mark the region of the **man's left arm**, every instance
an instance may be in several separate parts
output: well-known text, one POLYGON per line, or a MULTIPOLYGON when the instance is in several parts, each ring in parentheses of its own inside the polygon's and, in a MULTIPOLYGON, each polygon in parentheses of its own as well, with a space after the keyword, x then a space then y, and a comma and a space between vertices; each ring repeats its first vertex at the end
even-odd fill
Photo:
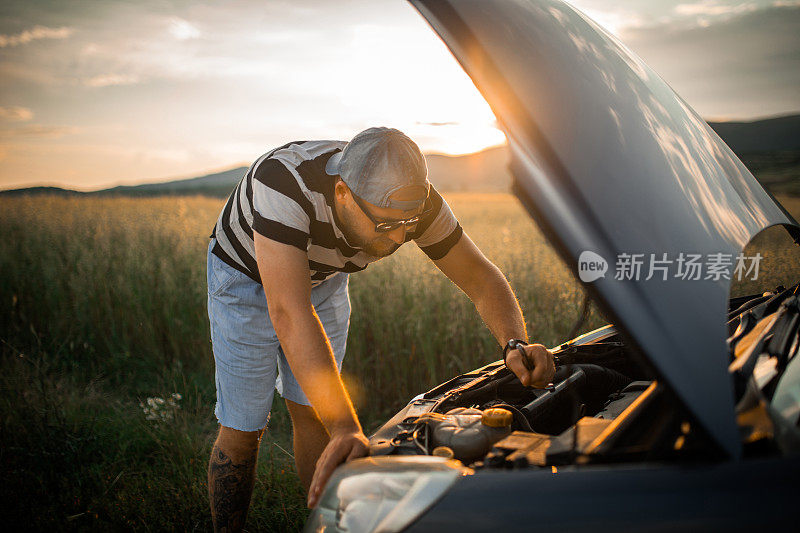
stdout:
MULTIPOLYGON (((528 340, 522 313, 513 291, 504 275, 492 262, 488 260, 467 235, 463 233, 455 245, 442 257, 432 262, 471 299, 481 317, 500 345, 504 346, 509 339, 528 340)), ((524 347, 528 361, 532 363, 533 370, 528 370, 523 362, 522 355, 517 349, 509 352, 506 361, 509 368, 525 386, 544 387, 551 381, 555 373, 552 354, 541 344, 531 344, 524 347)))

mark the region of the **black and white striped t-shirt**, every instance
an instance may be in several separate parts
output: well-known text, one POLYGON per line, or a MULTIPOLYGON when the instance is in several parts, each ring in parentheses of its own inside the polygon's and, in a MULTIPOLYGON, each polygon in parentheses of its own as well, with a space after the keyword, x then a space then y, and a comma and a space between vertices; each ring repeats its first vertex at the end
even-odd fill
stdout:
MULTIPOLYGON (((316 285, 339 272, 354 272, 362 270, 371 262, 378 259, 349 244, 340 229, 334 207, 333 191, 336 178, 325 173, 325 165, 332 155, 342 150, 346 141, 297 141, 285 145, 263 155, 254 162, 232 193, 219 217, 212 235, 218 240, 212 252, 225 262, 260 283, 260 278, 255 257, 253 231, 273 240, 294 246, 308 253, 312 285, 316 285)), ((444 257, 460 238, 462 230, 449 207, 432 185, 424 209, 430 211, 406 237, 406 242, 413 240, 432 260, 444 257)))

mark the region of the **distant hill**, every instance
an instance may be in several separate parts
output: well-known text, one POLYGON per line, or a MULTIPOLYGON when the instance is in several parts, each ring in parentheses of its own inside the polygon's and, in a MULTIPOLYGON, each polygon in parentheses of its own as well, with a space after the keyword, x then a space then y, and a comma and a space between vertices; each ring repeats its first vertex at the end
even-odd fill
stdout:
POLYGON ((218 197, 227 197, 246 171, 248 167, 240 166, 231 169, 193 178, 155 183, 149 183, 131 186, 117 186, 112 188, 88 192, 65 189, 59 187, 43 186, 0 191, 0 195, 45 194, 115 196, 113 195, 135 196, 190 195, 194 194, 218 197))
POLYGON ((749 122, 725 122, 709 124, 737 155, 761 183, 772 193, 800 196, 800 115, 792 115, 749 122))
POLYGON ((737 155, 771 151, 800 150, 800 115, 791 115, 749 122, 709 122, 709 124, 737 155))
MULTIPOLYGON (((748 122, 709 122, 709 124, 743 161, 759 180, 774 194, 787 194, 800 195, 800 114, 748 122)), ((507 146, 500 146, 472 154, 460 156, 451 156, 440 154, 426 154, 430 180, 440 191, 507 191, 512 180, 507 167, 509 155, 507 146)), ((129 186, 120 186, 90 193, 83 193, 51 187, 37 187, 0 192, 0 194, 20 194, 45 193, 144 196, 198 194, 226 198, 246 171, 246 167, 238 166, 227 170, 193 178, 129 186)))
POLYGON ((67 196, 83 196, 89 194, 85 192, 72 190, 53 186, 37 186, 33 187, 0 191, 0 195, 11 196, 38 194, 62 195, 67 196))
POLYGON ((426 154, 426 160, 429 171, 429 179, 437 189, 445 191, 508 191, 511 183, 511 176, 507 168, 509 157, 509 151, 507 146, 500 146, 487 149, 476 153, 459 156, 452 156, 440 154, 426 154))
POLYGON ((119 186, 97 192, 101 194, 137 196, 171 195, 184 194, 198 194, 210 196, 227 197, 235 185, 242 178, 248 167, 241 166, 227 170, 193 178, 158 183, 154 183, 131 186, 119 186))

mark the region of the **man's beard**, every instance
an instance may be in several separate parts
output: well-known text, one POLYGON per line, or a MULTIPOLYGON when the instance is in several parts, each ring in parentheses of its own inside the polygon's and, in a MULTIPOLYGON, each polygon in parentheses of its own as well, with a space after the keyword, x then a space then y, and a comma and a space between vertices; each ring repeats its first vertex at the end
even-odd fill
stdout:
POLYGON ((359 236, 345 228, 340 228, 345 236, 347 241, 363 251, 370 256, 379 258, 388 256, 395 252, 401 245, 385 237, 379 237, 373 240, 367 241, 363 239, 359 236))
POLYGON ((396 251, 401 245, 388 239, 379 238, 364 244, 361 248, 369 255, 375 257, 385 257, 390 255, 396 251))
POLYGON ((386 237, 380 236, 377 238, 369 241, 364 239, 351 229, 354 225, 350 217, 350 213, 345 211, 340 214, 341 222, 340 229, 344 235, 348 243, 362 250, 370 256, 379 258, 388 256, 395 252, 401 245, 386 237))

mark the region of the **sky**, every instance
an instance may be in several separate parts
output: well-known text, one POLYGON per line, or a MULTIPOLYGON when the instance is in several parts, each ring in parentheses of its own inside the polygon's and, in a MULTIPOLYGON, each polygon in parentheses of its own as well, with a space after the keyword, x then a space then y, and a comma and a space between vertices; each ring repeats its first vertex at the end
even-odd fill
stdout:
MULTIPOLYGON (((235 0, 208 2, 181 0, 4 0, 0 5, 0 190, 42 184, 85 190, 195 176, 251 162, 274 146, 301 139, 349 139, 360 130, 377 124, 399 128, 414 138, 425 152, 466 154, 505 142, 491 111, 442 42, 409 4, 401 0, 235 0)), ((800 112, 800 0, 699 1, 639 0, 577 0, 570 2, 613 33, 661 75, 700 115, 713 120, 746 120, 800 112)))

